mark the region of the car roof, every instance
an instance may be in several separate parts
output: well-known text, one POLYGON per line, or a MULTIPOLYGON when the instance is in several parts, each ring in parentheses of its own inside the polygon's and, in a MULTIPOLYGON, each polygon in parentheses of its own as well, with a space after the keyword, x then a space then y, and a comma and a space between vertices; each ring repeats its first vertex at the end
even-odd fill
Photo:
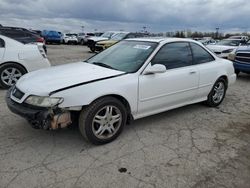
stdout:
POLYGON ((159 37, 142 37, 144 38, 139 38, 127 39, 125 40, 131 41, 135 41, 150 42, 162 43, 177 42, 193 42, 198 43, 194 40, 190 39, 179 38, 175 38, 159 37))

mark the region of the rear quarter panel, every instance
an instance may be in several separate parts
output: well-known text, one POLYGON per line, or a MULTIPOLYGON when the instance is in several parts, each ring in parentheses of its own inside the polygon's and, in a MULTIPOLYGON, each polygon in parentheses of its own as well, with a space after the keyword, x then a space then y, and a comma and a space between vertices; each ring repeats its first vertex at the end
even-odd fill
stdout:
POLYGON ((233 65, 231 61, 219 58, 216 58, 215 61, 203 64, 197 65, 200 73, 199 83, 198 98, 203 98, 205 99, 207 97, 213 86, 218 79, 219 78, 223 76, 226 76, 228 80, 229 85, 235 82, 234 76, 235 77, 237 76, 234 74, 234 70, 233 65))

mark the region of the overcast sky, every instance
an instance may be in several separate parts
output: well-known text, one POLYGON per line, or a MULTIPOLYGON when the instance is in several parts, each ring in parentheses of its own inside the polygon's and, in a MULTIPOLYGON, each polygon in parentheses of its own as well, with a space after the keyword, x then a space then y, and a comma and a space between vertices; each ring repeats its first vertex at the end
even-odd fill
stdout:
POLYGON ((18 26, 41 30, 46 29, 54 29, 62 31, 80 32, 83 25, 85 31, 93 32, 96 28, 98 31, 117 30, 138 31, 142 30, 142 26, 146 26, 148 31, 153 32, 162 32, 187 29, 203 31, 214 31, 216 27, 221 28, 221 31, 250 31, 250 0, 0 0, 0 24, 11 26, 18 26))

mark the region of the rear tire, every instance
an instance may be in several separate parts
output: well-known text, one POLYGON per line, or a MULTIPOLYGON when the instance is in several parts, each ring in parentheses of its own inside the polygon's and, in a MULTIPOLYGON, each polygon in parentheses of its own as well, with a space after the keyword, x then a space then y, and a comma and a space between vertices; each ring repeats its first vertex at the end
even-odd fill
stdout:
POLYGON ((28 72, 20 65, 15 63, 8 63, 1 66, 0 67, 0 87, 5 88, 3 89, 7 89, 9 88, 16 83, 18 79, 26 73, 28 72))
POLYGON ((235 73, 238 77, 240 73, 240 71, 239 70, 235 70, 235 73))
POLYGON ((95 52, 95 47, 90 47, 91 52, 95 52))
POLYGON ((224 98, 226 94, 227 87, 227 83, 224 78, 219 78, 215 83, 213 87, 208 96, 208 98, 206 102, 207 105, 211 107, 216 107, 220 105, 224 99, 224 98))
POLYGON ((127 119, 127 112, 125 107, 118 99, 111 97, 106 97, 97 100, 81 111, 79 118, 79 129, 81 133, 85 139, 93 144, 97 145, 106 144, 114 140, 119 136, 122 131, 127 119))

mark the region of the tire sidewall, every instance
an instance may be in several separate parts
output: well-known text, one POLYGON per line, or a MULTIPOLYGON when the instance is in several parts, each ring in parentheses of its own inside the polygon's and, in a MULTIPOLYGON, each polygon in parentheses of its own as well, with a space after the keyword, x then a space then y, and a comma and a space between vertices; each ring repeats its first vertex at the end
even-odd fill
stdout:
POLYGON ((118 100, 114 98, 106 98, 92 108, 90 110, 86 116, 85 122, 79 122, 80 129, 84 128, 84 136, 92 143, 98 145, 105 144, 110 142, 114 140, 119 136, 123 129, 126 122, 127 116, 126 109, 122 103, 118 100), (122 121, 119 129, 116 133, 116 134, 111 137, 107 139, 100 139, 95 136, 92 129, 92 122, 94 117, 98 111, 107 105, 111 105, 117 107, 120 111, 122 115, 122 121), (85 123, 85 125, 82 124, 85 123))

